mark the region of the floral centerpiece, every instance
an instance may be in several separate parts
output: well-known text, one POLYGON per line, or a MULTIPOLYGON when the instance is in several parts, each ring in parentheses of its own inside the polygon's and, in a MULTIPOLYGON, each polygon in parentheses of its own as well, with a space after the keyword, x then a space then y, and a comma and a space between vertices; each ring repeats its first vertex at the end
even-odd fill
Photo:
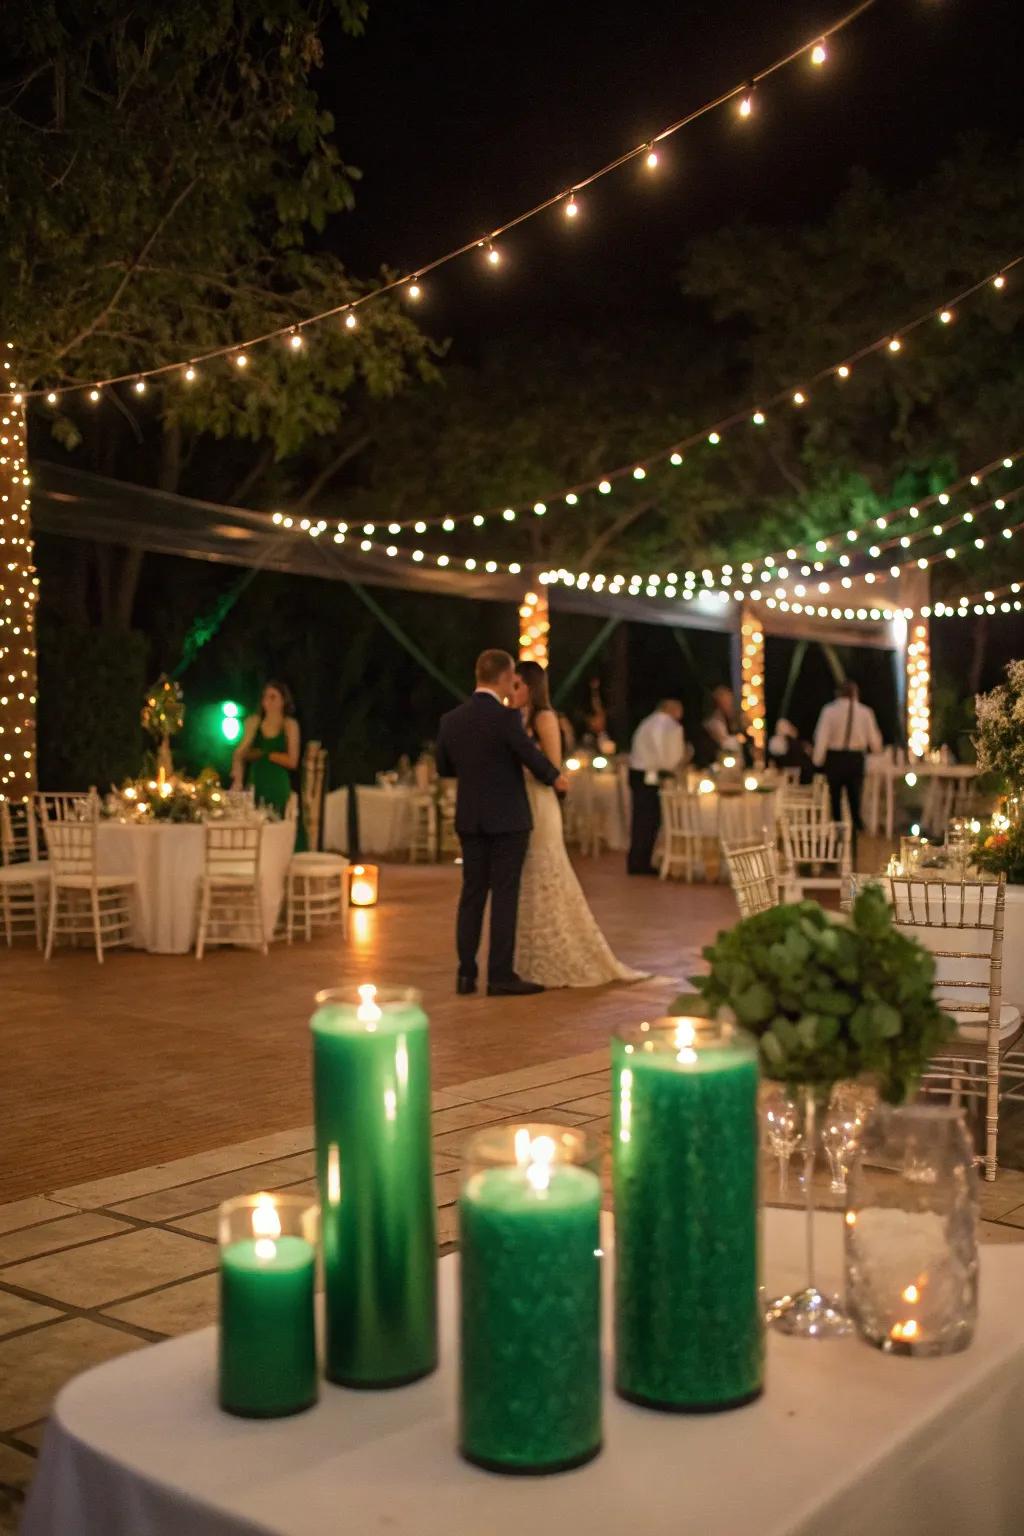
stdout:
POLYGON ((183 776, 163 777, 145 777, 126 781, 107 796, 101 813, 106 817, 123 821, 147 822, 197 823, 222 817, 232 808, 230 794, 222 788, 214 771, 205 769, 195 780, 183 776))
POLYGON ((162 674, 147 692, 141 715, 142 728, 158 742, 157 757, 161 776, 169 776, 172 771, 170 739, 183 728, 185 711, 182 691, 179 683, 162 674))
POLYGON ((894 927, 882 888, 870 884, 858 894, 848 921, 838 921, 812 900, 780 906, 742 920, 703 951, 710 973, 693 979, 698 996, 684 995, 673 1006, 673 1012, 714 1014, 728 1008, 743 1027, 757 1037, 764 1074, 792 1088, 810 1086, 824 1096, 837 1082, 870 1074, 884 1099, 898 1104, 912 1094, 933 1052, 955 1033, 955 1022, 939 1008, 933 993, 935 962, 926 948, 894 927))
POLYGON ((1024 660, 1009 662, 1006 671, 1006 683, 976 698, 977 731, 974 738, 979 771, 998 777, 1006 796, 1003 809, 982 829, 974 848, 973 861, 976 867, 990 874, 1004 874, 1009 884, 1024 884, 1024 817, 1020 814, 1024 801, 1024 660))

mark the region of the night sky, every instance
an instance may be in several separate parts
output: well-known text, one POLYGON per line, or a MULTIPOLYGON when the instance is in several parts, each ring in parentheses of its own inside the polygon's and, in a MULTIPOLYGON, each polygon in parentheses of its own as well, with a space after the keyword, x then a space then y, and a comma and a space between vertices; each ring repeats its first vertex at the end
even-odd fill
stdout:
MULTIPOLYGON (((358 275, 370 275, 383 262, 410 268, 537 202, 813 35, 850 7, 802 0, 766 5, 747 0, 649 0, 638 5, 522 0, 511 6, 465 0, 372 0, 366 36, 330 49, 321 89, 336 113, 341 153, 364 172, 354 213, 335 222, 329 240, 358 275)), ((468 354, 491 334, 543 327, 552 319, 599 327, 612 313, 658 315, 681 302, 675 280, 688 239, 740 218, 755 222, 803 221, 823 215, 858 164, 896 188, 912 185, 972 130, 1006 141, 1019 136, 1019 55, 1013 0, 883 0, 830 43, 830 61, 820 70, 802 59, 757 89, 755 118, 743 125, 727 106, 665 143, 656 173, 635 162, 586 192, 575 224, 555 208, 506 238, 498 274, 468 256, 430 279, 421 319, 468 354)))

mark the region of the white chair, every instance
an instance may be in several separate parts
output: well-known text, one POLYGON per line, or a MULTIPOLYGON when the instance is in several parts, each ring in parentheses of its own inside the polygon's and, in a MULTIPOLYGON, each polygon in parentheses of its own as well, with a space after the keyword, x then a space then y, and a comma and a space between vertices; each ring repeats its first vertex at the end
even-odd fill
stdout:
POLYGON ((662 836, 662 847, 659 874, 663 880, 680 868, 689 884, 694 880, 695 871, 699 868, 703 877, 705 872, 704 827, 700 794, 677 788, 663 788, 660 793, 662 836))
POLYGON ((37 948, 42 949, 45 931, 46 906, 50 875, 49 863, 38 859, 36 824, 28 802, 0 801, 0 919, 8 947, 12 947, 15 935, 24 932, 34 932, 37 948))
POLYGON ((307 942, 311 939, 315 928, 340 925, 346 938, 348 930, 348 903, 346 877, 349 862, 344 857, 321 852, 306 852, 293 855, 287 873, 285 926, 287 942, 291 945, 296 927, 303 931, 307 942))
POLYGON ((73 941, 88 934, 94 942, 98 962, 102 964, 104 949, 131 944, 132 901, 136 882, 133 875, 98 874, 96 844, 98 826, 96 821, 52 820, 44 824, 49 857, 49 908, 45 958, 50 960, 56 940, 66 936, 73 941))
POLYGON ((759 841, 732 842, 722 839, 721 847, 741 919, 780 905, 781 898, 778 858, 776 847, 763 839, 759 841))
POLYGON ((33 799, 39 824, 44 830, 47 823, 68 821, 86 822, 98 819, 100 803, 98 792, 94 786, 85 791, 77 792, 35 792, 33 799))
POLYGON ((409 863, 416 863, 422 859, 427 862, 435 862, 437 854, 437 813, 434 798, 430 791, 414 792, 409 799, 409 863))
POLYGON ((892 876, 885 878, 895 925, 911 932, 936 958, 935 996, 940 1005, 958 1021, 958 1035, 937 1053, 924 1076, 925 1089, 948 1089, 957 1103, 965 1097, 985 1104, 984 1173, 987 1182, 996 1177, 999 1098, 1019 1098, 1024 1092, 1024 1057, 1013 1050, 1023 1030, 1020 1010, 1002 1001, 1002 960, 1006 880, 956 882, 892 876), (1016 1086, 1001 1093, 1001 1075, 1016 1086))
POLYGON ((216 823, 206 824, 205 869, 200 881, 196 947, 196 958, 202 960, 207 943, 247 944, 258 947, 264 955, 267 951, 259 878, 262 832, 262 822, 216 823))
POLYGON ((832 889, 844 894, 848 889, 852 872, 852 836, 850 823, 818 819, 816 815, 807 818, 788 815, 780 816, 779 823, 785 867, 785 881, 796 899, 802 899, 807 891, 832 889))
POLYGON ((306 745, 303 753, 301 775, 301 814, 308 850, 319 851, 323 799, 326 771, 327 752, 318 741, 310 741, 306 745))

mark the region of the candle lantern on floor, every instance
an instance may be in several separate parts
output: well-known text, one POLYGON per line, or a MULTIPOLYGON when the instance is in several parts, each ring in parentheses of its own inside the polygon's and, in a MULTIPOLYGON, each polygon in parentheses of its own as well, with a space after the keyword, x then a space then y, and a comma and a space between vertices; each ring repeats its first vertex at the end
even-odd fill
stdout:
POLYGON ((600 1300, 600 1180, 593 1167, 598 1149, 581 1131, 556 1125, 531 1124, 496 1128, 473 1137, 460 1202, 461 1274, 461 1354, 460 1439, 465 1458, 489 1469, 511 1473, 546 1473, 574 1467, 596 1456, 601 1444, 600 1300))
POLYGON ((351 906, 363 908, 376 906, 379 894, 379 868, 373 865, 355 864, 349 868, 349 901, 351 906))
POLYGON ((432 1177, 428 1019, 413 989, 384 990, 368 983, 355 989, 319 993, 313 1021, 315 1137, 320 1198, 327 1330, 325 1368, 328 1379, 352 1387, 383 1387, 401 1385, 433 1370, 437 1362, 436 1297, 436 1215, 432 1177))
POLYGON ((220 1280, 219 1399, 223 1409, 244 1417, 280 1417, 311 1407, 318 1397, 314 1312, 316 1204, 304 1196, 260 1193, 234 1199, 221 1206, 219 1218, 220 1280))
POLYGON ((762 1391, 763 1337, 758 1291, 757 1111, 758 1068, 755 1042, 729 1026, 698 1018, 669 1018, 620 1029, 612 1046, 613 1162, 616 1221, 616 1387, 626 1399, 669 1411, 709 1412, 740 1406, 762 1391))

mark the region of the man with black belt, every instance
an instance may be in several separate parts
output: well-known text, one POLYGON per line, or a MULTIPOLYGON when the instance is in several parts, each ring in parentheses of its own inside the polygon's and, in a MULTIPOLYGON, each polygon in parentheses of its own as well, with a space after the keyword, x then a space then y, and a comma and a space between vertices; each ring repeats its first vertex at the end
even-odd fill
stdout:
POLYGON ((829 785, 832 820, 842 820, 842 793, 846 791, 855 841, 857 832, 863 830, 860 809, 867 751, 882 752, 883 744, 875 714, 869 707, 858 702, 858 687, 848 680, 839 686, 837 699, 822 709, 815 732, 813 759, 816 766, 823 769, 829 785))
POLYGON ((630 761, 631 819, 631 838, 626 871, 633 876, 657 874, 651 863, 661 821, 660 786, 663 779, 671 778, 685 761, 686 745, 682 727, 683 707, 678 699, 663 699, 653 713, 642 721, 633 736, 630 761))

